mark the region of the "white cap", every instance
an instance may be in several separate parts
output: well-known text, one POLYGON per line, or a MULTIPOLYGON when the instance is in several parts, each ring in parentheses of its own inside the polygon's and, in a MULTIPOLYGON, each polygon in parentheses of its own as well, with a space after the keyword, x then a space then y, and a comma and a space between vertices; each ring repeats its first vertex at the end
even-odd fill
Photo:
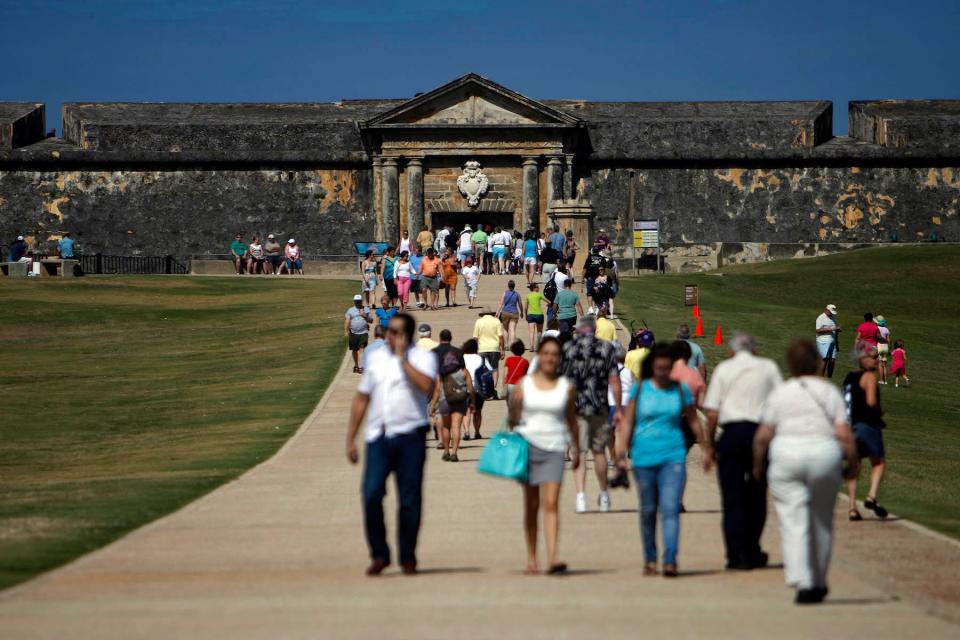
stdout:
POLYGON ((267 237, 271 239, 276 237, 275 236, 275 235, 271 233, 270 235, 269 233, 267 237))
POLYGON ((353 300, 356 302, 362 301, 363 300, 362 295, 358 294, 357 294, 353 296, 353 300))
POLYGON ((25 238, 21 235, 18 235, 16 239, 16 240, 21 241, 25 240, 23 239, 25 238))
POLYGON ((836 315, 837 313, 837 309, 836 305, 832 304, 827 304, 826 308, 830 313, 836 315))
POLYGON ((288 244, 294 244, 296 243, 295 239, 291 238, 288 240, 288 244))

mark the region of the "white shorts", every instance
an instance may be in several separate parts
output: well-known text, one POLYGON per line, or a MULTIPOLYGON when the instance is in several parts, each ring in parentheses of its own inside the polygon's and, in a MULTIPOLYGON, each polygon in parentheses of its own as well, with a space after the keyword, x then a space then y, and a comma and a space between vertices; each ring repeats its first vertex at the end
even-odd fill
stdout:
POLYGON ((477 296, 478 287, 478 283, 474 282, 475 283, 465 282, 465 285, 468 297, 472 298, 477 296))
POLYGON ((534 265, 534 267, 537 263, 537 258, 528 257, 524 259, 524 264, 527 265, 534 265))

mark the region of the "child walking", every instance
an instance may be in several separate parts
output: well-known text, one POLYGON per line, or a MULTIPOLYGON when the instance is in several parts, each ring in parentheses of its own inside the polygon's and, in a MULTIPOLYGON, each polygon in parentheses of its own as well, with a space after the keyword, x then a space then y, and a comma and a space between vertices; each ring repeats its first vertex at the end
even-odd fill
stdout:
POLYGON ((899 387, 901 376, 903 379, 905 388, 909 386, 909 379, 906 373, 906 355, 904 347, 904 342, 901 338, 894 342, 894 349, 891 354, 891 361, 890 374, 895 377, 895 387, 899 387))

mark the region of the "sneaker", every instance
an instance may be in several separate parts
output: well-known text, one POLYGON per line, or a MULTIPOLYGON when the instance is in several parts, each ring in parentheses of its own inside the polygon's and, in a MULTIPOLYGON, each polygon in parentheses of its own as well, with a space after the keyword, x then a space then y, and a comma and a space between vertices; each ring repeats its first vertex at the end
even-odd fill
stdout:
POLYGON ((587 511, 585 494, 579 492, 576 496, 575 513, 584 513, 587 511))
POLYGON ((608 492, 601 492, 598 498, 598 503, 600 512, 609 512, 611 507, 611 503, 610 498, 608 492))

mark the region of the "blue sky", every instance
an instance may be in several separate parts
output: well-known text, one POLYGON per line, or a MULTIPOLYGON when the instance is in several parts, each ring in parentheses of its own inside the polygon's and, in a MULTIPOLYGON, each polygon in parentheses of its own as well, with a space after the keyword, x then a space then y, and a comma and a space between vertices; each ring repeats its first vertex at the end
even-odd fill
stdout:
POLYGON ((828 99, 834 101, 835 134, 846 133, 846 100, 880 98, 960 98, 960 1, 779 2, 727 1, 683 2, 468 0, 343 1, 303 0, 0 0, 0 100, 29 100, 47 103, 48 127, 60 127, 60 103, 70 101, 329 101, 345 98, 408 97, 473 70, 534 98, 578 98, 596 100, 640 100, 828 99))

